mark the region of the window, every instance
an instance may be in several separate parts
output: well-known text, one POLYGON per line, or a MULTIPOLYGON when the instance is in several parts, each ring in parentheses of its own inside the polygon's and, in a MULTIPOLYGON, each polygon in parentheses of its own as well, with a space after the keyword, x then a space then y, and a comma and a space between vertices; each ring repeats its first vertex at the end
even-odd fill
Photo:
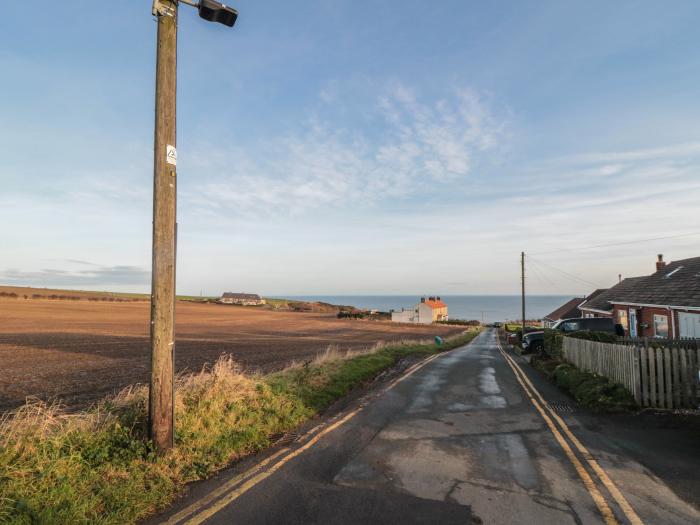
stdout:
POLYGON ((655 337, 662 338, 668 338, 669 331, 668 326, 668 316, 664 315, 653 315, 654 327, 654 333, 655 337))
POLYGON ((630 329, 629 328, 627 313, 625 310, 618 310, 617 314, 618 318, 618 324, 619 324, 626 330, 630 329))
POLYGON ((578 322, 572 321, 568 321, 570 322, 565 322, 562 327, 563 332, 571 332, 580 330, 580 326, 578 322))

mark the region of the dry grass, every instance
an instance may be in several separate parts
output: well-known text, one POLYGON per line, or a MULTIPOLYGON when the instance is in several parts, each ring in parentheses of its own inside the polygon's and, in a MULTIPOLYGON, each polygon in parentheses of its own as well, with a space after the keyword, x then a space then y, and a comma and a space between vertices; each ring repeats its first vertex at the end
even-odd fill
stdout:
POLYGON ((280 393, 273 393, 260 377, 244 375, 230 358, 223 358, 209 369, 178 377, 176 387, 176 447, 164 457, 157 457, 145 437, 148 391, 145 386, 130 387, 103 401, 91 410, 76 414, 67 414, 61 406, 32 402, 2 417, 0 425, 0 522, 33 523, 130 523, 167 504, 185 482, 203 478, 239 457, 268 446, 269 437, 294 427, 311 413, 299 401, 280 393))
MULTIPOLYGON (((207 477, 237 458, 269 446, 271 437, 289 431, 336 399, 406 356, 431 354, 439 349, 433 344, 414 342, 390 345, 375 345, 366 349, 349 352, 330 347, 313 361, 269 376, 243 374, 232 358, 223 358, 198 373, 178 376, 176 383, 176 432, 174 449, 164 456, 157 456, 146 438, 147 387, 136 385, 102 401, 89 411, 69 415, 60 405, 32 402, 0 418, 0 523, 70 523, 122 524, 135 522, 169 503, 186 482, 207 477)), ((474 334, 467 334, 447 342, 445 349, 466 343, 474 334)))

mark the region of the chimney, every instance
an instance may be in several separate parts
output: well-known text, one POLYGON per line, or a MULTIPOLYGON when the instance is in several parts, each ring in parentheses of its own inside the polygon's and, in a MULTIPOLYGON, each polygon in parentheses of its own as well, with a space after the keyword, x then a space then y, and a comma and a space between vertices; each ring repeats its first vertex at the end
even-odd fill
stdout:
POLYGON ((622 274, 618 274, 618 282, 622 282, 622 274))
POLYGON ((421 297, 421 298, 420 302, 423 303, 425 303, 426 300, 425 297, 421 297))
POLYGON ((666 265, 666 263, 667 262, 663 261, 663 254, 658 254, 658 259, 656 263, 656 270, 659 271, 663 269, 666 265))

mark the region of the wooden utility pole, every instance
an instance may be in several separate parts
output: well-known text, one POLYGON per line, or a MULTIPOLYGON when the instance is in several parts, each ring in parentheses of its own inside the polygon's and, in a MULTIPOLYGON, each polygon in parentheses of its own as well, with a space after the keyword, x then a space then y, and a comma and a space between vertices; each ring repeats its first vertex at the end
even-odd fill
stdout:
POLYGON ((525 300, 525 253, 521 251, 521 297, 522 331, 522 338, 525 334, 525 321, 526 317, 525 300))
POLYGON ((174 409, 174 337, 176 258, 176 165, 177 161, 176 142, 176 80, 177 58, 177 26, 178 4, 176 0, 158 0, 156 9, 157 23, 157 55, 156 78, 154 156, 153 227, 151 313, 151 379, 149 397, 149 435, 159 452, 173 447, 174 409))

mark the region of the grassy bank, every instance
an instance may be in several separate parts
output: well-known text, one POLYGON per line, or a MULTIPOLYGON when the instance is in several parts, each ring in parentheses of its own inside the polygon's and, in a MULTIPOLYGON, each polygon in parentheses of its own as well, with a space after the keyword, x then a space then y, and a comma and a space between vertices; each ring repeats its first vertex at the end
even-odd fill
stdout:
POLYGON ((132 523, 167 505, 187 482, 205 478, 238 458, 269 446, 272 437, 293 429, 343 395, 408 356, 424 356, 467 343, 477 334, 473 332, 452 338, 440 347, 428 342, 403 343, 346 353, 331 349, 314 361, 267 376, 251 376, 240 373, 232 360, 221 360, 210 370, 178 378, 176 389, 176 447, 165 456, 156 456, 145 437, 147 416, 147 389, 141 386, 128 389, 100 403, 92 410, 78 414, 66 414, 60 407, 31 403, 0 420, 0 522, 24 524, 51 523, 83 523, 116 524, 132 523))

